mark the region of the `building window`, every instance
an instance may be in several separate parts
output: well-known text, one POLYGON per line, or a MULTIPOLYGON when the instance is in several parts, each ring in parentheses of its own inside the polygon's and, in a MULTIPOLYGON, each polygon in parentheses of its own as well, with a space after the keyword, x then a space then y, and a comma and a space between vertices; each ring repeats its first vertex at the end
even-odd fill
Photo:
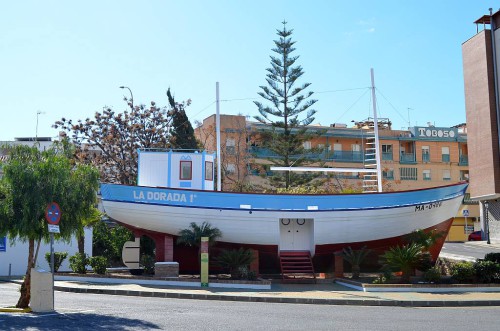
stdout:
POLYGON ((310 150, 312 147, 311 143, 310 141, 307 141, 303 142, 303 145, 304 149, 310 150))
POLYGON ((393 146, 391 145, 387 145, 383 144, 381 147, 382 149, 382 160, 393 160, 393 146))
POLYGON ((449 147, 442 147, 442 162, 446 162, 446 163, 450 162, 450 156, 449 147))
POLYGON ((423 180, 431 180, 431 170, 423 170, 423 180))
POLYGON ((394 178, 394 170, 392 169, 387 169, 382 171, 382 175, 384 179, 388 179, 393 180, 394 178))
POLYGON ((469 171, 467 170, 460 170, 460 180, 463 181, 468 181, 469 179, 469 171))
POLYGON ((0 252, 5 252, 6 250, 6 237, 0 237, 0 252))
POLYGON ((230 155, 234 155, 235 153, 235 139, 231 138, 227 138, 226 141, 226 153, 230 155))
POLYGON ((180 180, 191 180, 192 178, 192 161, 180 161, 180 180))
POLYGON ((209 181, 213 181, 213 162, 207 161, 205 161, 205 180, 209 181))
POLYGON ((448 169, 446 169, 442 171, 443 176, 443 180, 451 180, 451 171, 448 169))
POLYGON ((231 164, 231 163, 227 165, 226 170, 226 174, 234 174, 236 172, 236 168, 235 164, 231 164))
POLYGON ((422 146, 422 162, 430 162, 430 150, 429 146, 422 146))
POLYGON ((417 168, 400 168, 400 179, 403 180, 417 180, 417 168))

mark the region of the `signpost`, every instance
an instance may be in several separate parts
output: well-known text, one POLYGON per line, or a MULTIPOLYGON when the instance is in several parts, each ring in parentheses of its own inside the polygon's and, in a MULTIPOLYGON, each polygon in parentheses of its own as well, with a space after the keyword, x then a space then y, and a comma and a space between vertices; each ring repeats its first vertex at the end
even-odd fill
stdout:
MULTIPOLYGON (((465 210, 462 210, 463 217, 465 218, 465 234, 468 235, 469 233, 469 227, 467 223, 467 218, 469 215, 469 210, 467 209, 463 209, 465 210)), ((466 239, 468 239, 467 237, 466 239)))
POLYGON ((54 233, 60 233, 59 223, 61 216, 61 210, 59 206, 56 202, 52 202, 46 207, 45 217, 48 223, 48 230, 50 234, 50 248, 51 262, 52 284, 52 302, 54 302, 54 274, 55 270, 54 251, 54 233))
POLYGON ((201 257, 200 255, 201 263, 201 269, 200 273, 201 287, 208 287, 209 285, 209 264, 208 266, 209 256, 208 248, 209 238, 207 237, 202 237, 201 240, 201 257))

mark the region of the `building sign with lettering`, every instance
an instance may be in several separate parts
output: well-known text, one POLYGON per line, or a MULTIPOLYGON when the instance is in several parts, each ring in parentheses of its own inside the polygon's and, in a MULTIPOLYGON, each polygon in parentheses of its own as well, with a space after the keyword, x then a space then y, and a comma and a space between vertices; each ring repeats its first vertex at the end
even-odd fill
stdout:
POLYGON ((412 131, 415 137, 422 138, 441 139, 446 140, 455 139, 458 135, 458 128, 450 128, 428 127, 414 127, 412 131))

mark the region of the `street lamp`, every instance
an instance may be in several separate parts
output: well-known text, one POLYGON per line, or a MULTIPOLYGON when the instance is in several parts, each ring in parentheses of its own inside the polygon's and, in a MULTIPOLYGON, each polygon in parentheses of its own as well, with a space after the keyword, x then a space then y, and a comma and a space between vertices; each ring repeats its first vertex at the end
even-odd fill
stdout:
POLYGON ((39 116, 40 114, 44 114, 46 113, 39 110, 37 111, 36 124, 36 133, 35 140, 37 143, 38 139, 38 128, 39 116))
POLYGON ((118 88, 124 89, 128 89, 130 93, 131 97, 130 102, 131 100, 130 104, 131 102, 131 108, 133 108, 133 96, 132 92, 130 88, 125 86, 121 86, 118 88))
POLYGON ((487 244, 491 244, 490 239, 490 234, 489 217, 489 202, 487 201, 484 202, 485 212, 485 218, 486 230, 487 240, 487 244))

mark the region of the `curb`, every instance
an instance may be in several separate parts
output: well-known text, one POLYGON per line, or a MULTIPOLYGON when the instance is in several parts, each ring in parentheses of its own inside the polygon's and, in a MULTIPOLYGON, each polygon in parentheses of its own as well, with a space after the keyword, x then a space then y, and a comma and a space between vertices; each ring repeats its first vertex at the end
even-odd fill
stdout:
POLYGON ((154 292, 126 290, 112 290, 84 288, 75 288, 59 286, 55 286, 54 289, 59 291, 66 292, 96 294, 131 296, 165 298, 227 301, 255 302, 278 303, 305 304, 328 305, 376 306, 407 307, 459 307, 482 306, 500 306, 500 300, 496 300, 474 301, 470 300, 462 301, 445 301, 447 300, 425 301, 395 300, 355 300, 333 299, 308 298, 266 297, 234 296, 236 295, 204 294, 181 293, 175 292, 154 292))

